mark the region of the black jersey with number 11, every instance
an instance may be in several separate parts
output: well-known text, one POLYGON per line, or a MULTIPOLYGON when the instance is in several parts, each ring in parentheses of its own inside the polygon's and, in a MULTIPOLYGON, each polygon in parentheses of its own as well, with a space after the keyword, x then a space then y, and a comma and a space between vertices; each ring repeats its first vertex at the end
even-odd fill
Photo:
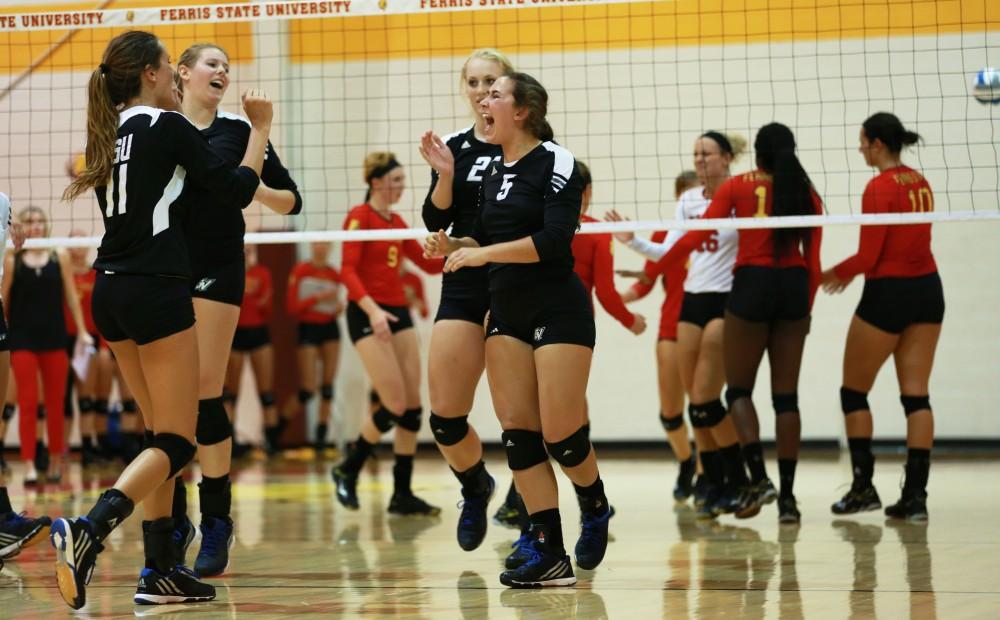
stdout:
MULTIPOLYGON (((191 277, 191 267, 181 228, 182 210, 174 206, 190 178, 219 198, 219 204, 231 204, 235 201, 250 202, 259 184, 258 176, 252 169, 228 164, 215 154, 201 133, 182 114, 145 106, 135 106, 121 112, 110 185, 95 188, 105 227, 105 232, 94 267, 107 272, 117 273, 191 277)), ((205 204, 193 208, 233 208, 205 204)))

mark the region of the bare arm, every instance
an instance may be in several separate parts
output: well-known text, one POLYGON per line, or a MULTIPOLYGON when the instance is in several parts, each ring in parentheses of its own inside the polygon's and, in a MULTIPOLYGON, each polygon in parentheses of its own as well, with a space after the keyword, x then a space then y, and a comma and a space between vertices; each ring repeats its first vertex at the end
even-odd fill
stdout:
POLYGON ((73 270, 67 254, 61 250, 57 250, 57 255, 64 288, 64 296, 67 306, 76 325, 79 337, 85 340, 90 337, 86 328, 73 275, 73 270))

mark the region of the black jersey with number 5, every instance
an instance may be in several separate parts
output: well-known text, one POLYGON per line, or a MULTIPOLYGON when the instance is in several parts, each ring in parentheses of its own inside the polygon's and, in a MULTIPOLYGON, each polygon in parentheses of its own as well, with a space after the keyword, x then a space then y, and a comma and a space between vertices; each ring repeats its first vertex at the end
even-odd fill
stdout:
MULTIPOLYGON (((211 190, 195 182, 185 193, 182 199, 189 210, 184 221, 184 228, 193 267, 197 272, 227 265, 243 259, 245 223, 241 209, 248 205, 250 201, 242 202, 235 196, 227 197, 223 204, 229 204, 231 208, 214 208, 204 203, 211 201, 220 202, 212 194, 211 190)), ((243 159, 249 139, 251 128, 250 122, 244 117, 219 110, 212 123, 201 132, 216 153, 229 165, 238 165, 243 159)), ((271 188, 291 191, 295 197, 295 205, 290 214, 298 214, 302 209, 302 200, 296 185, 274 149, 272 143, 268 142, 261 174, 261 181, 271 188)))
MULTIPOLYGON (((94 267, 109 272, 118 273, 191 277, 191 266, 180 223, 184 211, 175 206, 186 184, 192 180, 210 191, 217 200, 250 202, 259 183, 258 175, 250 168, 232 166, 216 155, 199 131, 182 114, 145 106, 135 106, 121 112, 110 185, 94 188, 106 228, 94 267)), ((199 209, 226 208, 213 205, 196 205, 199 209)))
POLYGON ((543 142, 519 160, 509 163, 500 161, 491 164, 483 183, 483 205, 474 238, 483 246, 532 237, 540 262, 523 264, 490 263, 490 289, 494 291, 524 284, 560 279, 573 274, 573 258, 571 246, 579 221, 584 184, 575 164, 575 158, 569 151, 553 142, 543 142))
MULTIPOLYGON (((452 205, 447 209, 438 209, 431 200, 431 196, 438 183, 439 175, 433 169, 431 183, 422 211, 424 224, 432 232, 451 229, 450 235, 458 238, 471 236, 475 230, 478 213, 482 181, 489 167, 501 158, 501 147, 480 141, 475 135, 473 126, 446 136, 442 139, 450 150, 454 159, 454 172, 452 192, 452 205)), ((454 297, 487 296, 487 267, 458 270, 443 275, 443 295, 454 297)))

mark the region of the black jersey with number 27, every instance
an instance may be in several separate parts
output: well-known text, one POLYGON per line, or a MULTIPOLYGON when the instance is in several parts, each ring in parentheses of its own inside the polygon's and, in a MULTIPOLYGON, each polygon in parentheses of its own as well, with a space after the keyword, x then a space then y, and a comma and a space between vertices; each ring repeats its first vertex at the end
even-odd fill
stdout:
POLYGON ((193 208, 230 208, 234 201, 250 202, 260 182, 253 169, 228 164, 214 152, 200 132, 182 114, 145 106, 133 106, 120 114, 110 185, 95 188, 105 227, 105 232, 94 267, 101 270, 114 273, 191 277, 191 266, 181 227, 182 211, 174 206, 189 180, 197 182, 217 199, 217 203, 197 205, 193 208))
POLYGON ((483 204, 474 238, 483 246, 532 237, 540 262, 522 264, 490 263, 490 287, 492 291, 538 282, 558 280, 573 274, 572 241, 578 226, 584 185, 576 166, 574 157, 569 151, 553 142, 543 142, 519 160, 508 163, 499 161, 490 165, 483 183, 483 204))

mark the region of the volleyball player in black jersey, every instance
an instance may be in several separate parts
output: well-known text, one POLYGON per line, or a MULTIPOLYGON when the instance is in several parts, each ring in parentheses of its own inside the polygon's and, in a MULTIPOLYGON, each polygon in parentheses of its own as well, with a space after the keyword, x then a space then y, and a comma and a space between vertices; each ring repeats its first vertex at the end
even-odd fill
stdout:
MULTIPOLYGON (((481 440, 468 421, 478 383, 485 366, 485 320, 489 307, 489 283, 486 265, 444 274, 441 299, 432 334, 428 365, 429 387, 431 406, 430 426, 441 453, 462 485, 463 504, 457 530, 459 546, 468 551, 478 548, 485 535, 488 521, 486 511, 495 488, 495 480, 486 472, 481 440)), ((477 118, 474 125, 441 138, 431 132, 424 133, 419 151, 432 169, 432 183, 423 207, 423 220, 428 229, 434 231, 451 228, 451 235, 458 238, 472 235, 479 210, 479 191, 487 168, 498 160, 502 152, 499 146, 484 141, 485 120, 477 107, 498 77, 513 70, 507 58, 497 50, 481 49, 473 52, 462 67, 461 82, 466 96, 477 118)))
MULTIPOLYGON (((240 207, 227 198, 221 202, 235 208, 212 208, 219 200, 196 181, 189 185, 182 199, 188 210, 183 224, 192 266, 191 292, 196 316, 199 359, 199 413, 196 433, 199 463, 203 476, 199 486, 202 543, 194 565, 195 571, 202 577, 219 575, 227 568, 233 536, 231 497, 232 423, 226 410, 223 396, 226 372, 245 287, 245 263, 243 241, 245 225, 240 207)), ((225 51, 213 43, 200 43, 187 48, 178 61, 178 84, 183 94, 182 109, 185 116, 200 130, 214 150, 225 162, 235 165, 242 158, 251 128, 247 118, 218 110, 229 85, 229 59, 225 51)), ((292 214, 300 212, 302 201, 294 182, 269 142, 256 198, 278 213, 292 214)), ((186 515, 186 496, 181 477, 176 477, 175 513, 182 540, 189 540, 193 533, 186 515)), ((267 406, 274 396, 263 395, 262 404, 267 406)))
MULTIPOLYGON (((253 124, 242 165, 237 168, 218 157, 197 130, 183 115, 159 108, 175 106, 174 75, 166 49, 152 33, 131 30, 112 39, 88 82, 88 114, 87 167, 63 193, 68 201, 94 187, 106 230, 94 266, 98 271, 93 296, 94 320, 113 352, 143 414, 147 430, 147 448, 131 462, 85 517, 55 519, 50 536, 57 553, 56 576, 62 597, 74 610, 81 607, 104 540, 142 501, 146 519, 143 524, 146 563, 134 599, 139 605, 212 600, 216 591, 182 566, 173 540, 174 522, 170 512, 176 474, 193 458, 197 410, 198 354, 189 281, 192 271, 175 204, 189 179, 212 191, 215 200, 247 205, 257 190, 273 111, 267 98, 251 90, 244 98, 244 107, 253 124)), ((199 208, 238 208, 207 204, 199 208)))
POLYGON ((532 76, 514 72, 497 80, 481 103, 486 141, 502 146, 502 160, 490 164, 483 181, 481 210, 474 236, 456 239, 439 232, 427 238, 425 251, 430 255, 448 255, 445 271, 452 272, 489 263, 490 314, 487 326, 486 367, 495 409, 504 431, 502 437, 509 463, 529 514, 532 541, 525 562, 500 574, 501 583, 513 587, 570 586, 577 581, 563 546, 556 480, 548 458, 550 454, 573 482, 581 508, 582 533, 574 551, 579 567, 592 570, 600 563, 606 550, 610 510, 586 427, 585 394, 596 335, 591 300, 574 271, 571 244, 580 216, 583 182, 572 154, 552 141, 552 130, 545 118, 548 98, 545 90, 532 76))

